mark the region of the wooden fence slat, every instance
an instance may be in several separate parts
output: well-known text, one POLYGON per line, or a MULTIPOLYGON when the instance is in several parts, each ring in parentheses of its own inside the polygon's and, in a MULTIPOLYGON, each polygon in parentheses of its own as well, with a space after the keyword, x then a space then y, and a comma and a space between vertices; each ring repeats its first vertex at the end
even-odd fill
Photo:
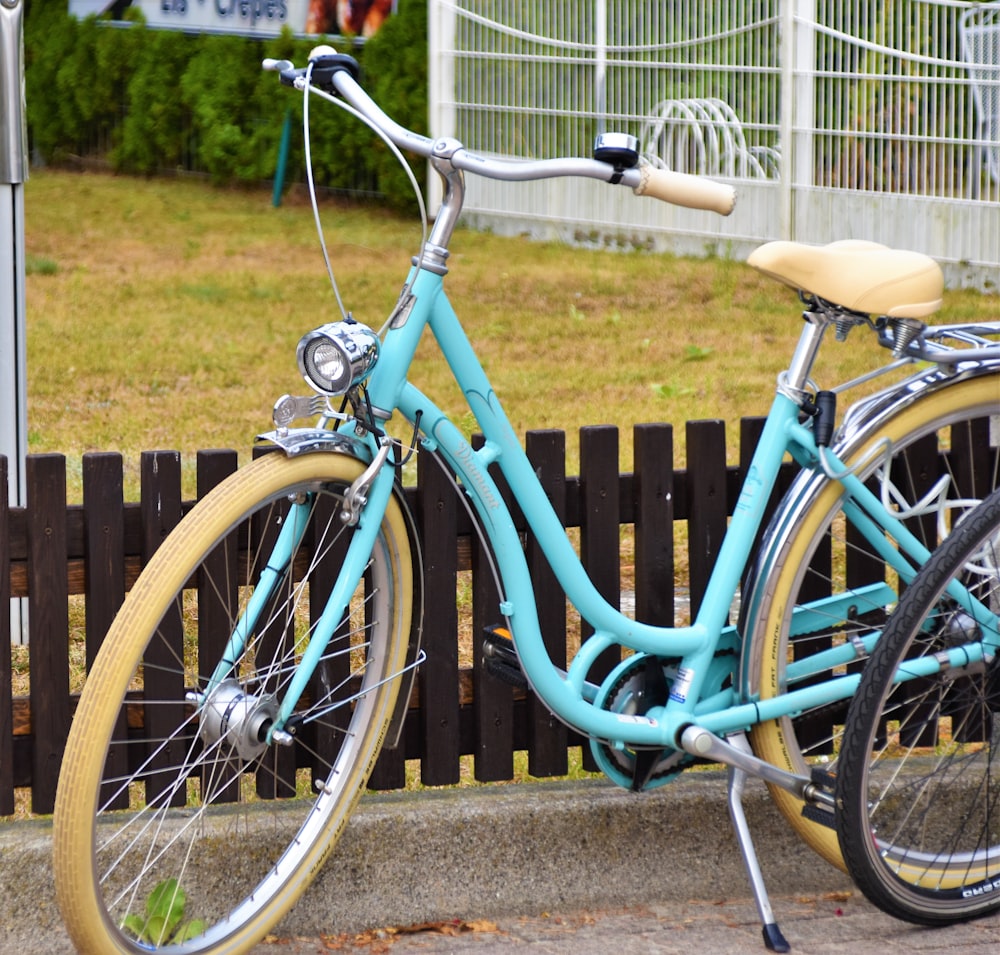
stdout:
MULTIPOLYGON (((86 651, 86 666, 89 673, 110 626, 124 599, 126 585, 125 574, 123 464, 122 456, 117 453, 90 453, 84 455, 82 463, 84 524, 86 651)), ((127 770, 127 746, 110 746, 106 768, 109 778, 121 778, 127 770)), ((113 733, 113 740, 124 741, 128 735, 127 716, 124 706, 119 713, 113 733)), ((115 799, 111 808, 128 809, 128 792, 122 792, 116 798, 110 786, 102 794, 102 805, 109 799, 115 799)))
MULTIPOLYGON (((203 572, 197 581, 198 673, 204 681, 210 676, 224 651, 237 616, 239 574, 238 531, 222 541, 204 561, 203 572)), ((201 499, 237 469, 237 454, 231 450, 198 451, 196 462, 197 499, 201 499)), ((239 797, 238 772, 227 767, 229 779, 223 782, 218 765, 203 769, 202 786, 212 785, 214 799, 218 802, 236 802, 239 797)))
MULTIPOLYGON (((256 794, 265 800, 294 796, 296 784, 296 757, 293 747, 274 747, 261 762, 255 776, 256 794)), ((255 561, 269 552, 279 532, 279 517, 287 513, 287 504, 277 501, 271 511, 259 510, 248 523, 246 549, 255 561)), ((274 619, 263 632, 256 635, 259 645, 258 655, 264 660, 279 651, 279 645, 286 640, 294 640, 294 635, 282 620, 274 619)), ((253 459, 257 460, 268 454, 280 453, 275 445, 256 445, 253 450, 253 459)), ((279 601, 287 597, 287 587, 291 585, 286 581, 272 597, 272 601, 279 601)), ((263 568, 257 563, 247 569, 253 584, 263 568)), ((276 684, 268 684, 268 690, 276 690, 276 684)), ((261 619, 269 619, 269 613, 265 611, 261 619)))
POLYGON ((593 426, 580 429, 580 471, 581 497, 583 502, 580 532, 582 557, 592 581, 603 597, 616 607, 620 599, 619 499, 618 430, 615 426, 593 426))
MULTIPOLYGON (((558 667, 565 668, 567 656, 567 620, 565 595, 535 538, 528 534, 527 556, 534 587, 543 642, 552 661, 558 667)), ((529 697, 528 720, 528 772, 535 777, 565 775, 568 767, 567 752, 567 729, 564 723, 556 718, 532 692, 529 697)), ((543 489, 561 522, 565 522, 566 502, 565 458, 565 433, 557 430, 529 432, 526 437, 526 452, 539 477, 543 489)))
POLYGON ((491 568, 491 558, 477 534, 471 541, 472 614, 471 637, 473 698, 472 708, 474 768, 475 778, 482 782, 510 779, 513 771, 513 693, 510 685, 490 675, 485 669, 482 649, 483 635, 486 628, 500 622, 499 604, 500 598, 491 568))
MULTIPOLYGON (((199 673, 206 677, 213 671, 224 650, 231 632, 238 601, 238 532, 221 543, 205 561, 207 571, 198 582, 199 673)), ((233 451, 202 451, 197 456, 197 495, 199 500, 237 469, 237 454, 233 451)))
MULTIPOLYGON (((260 661, 271 661, 295 640, 293 624, 274 608, 290 599, 292 581, 287 579, 280 582, 270 597, 270 602, 257 620, 267 622, 253 634, 257 644, 255 655, 260 661)), ((295 794, 296 755, 292 747, 274 746, 263 755, 256 773, 256 793, 263 799, 287 798, 295 794)), ((290 503, 286 500, 275 502, 273 507, 259 510, 250 521, 248 551, 255 559, 250 571, 252 582, 256 584, 264 569, 262 565, 263 557, 271 553, 289 511, 290 503)), ((266 692, 277 692, 279 677, 276 673, 265 685, 266 692)))
MULTIPOLYGON (((502 622, 499 609, 500 597, 492 569, 492 554, 488 553, 477 530, 473 529, 469 540, 471 579, 471 667, 472 687, 471 724, 472 740, 470 749, 474 756, 474 774, 477 781, 485 782, 511 779, 513 772, 513 691, 511 686, 492 676, 485 669, 482 645, 485 628, 502 622)), ((494 464, 489 470, 506 502, 511 500, 510 491, 498 467, 494 464)), ((485 438, 478 434, 473 436, 472 446, 478 450, 483 446, 485 438)), ((463 713, 463 724, 469 718, 463 713)))
MULTIPOLYGON (((618 429, 612 425, 580 428, 580 478, 581 502, 580 543, 582 560, 595 587, 605 600, 617 607, 620 602, 620 546, 619 535, 620 513, 618 451, 618 429)), ((620 653, 612 647, 598 656, 590 670, 590 678, 597 683, 620 661, 620 653)), ((595 771, 597 767, 588 746, 584 751, 584 768, 595 771)), ((580 621, 581 640, 594 632, 589 622, 580 621)))
MULTIPOLYGON (((176 703, 161 702, 144 710, 145 728, 152 768, 162 767, 164 772, 147 778, 146 801, 154 799, 173 784, 175 777, 170 768, 182 765, 184 740, 170 740, 171 733, 180 723, 183 713, 184 685, 183 674, 177 672, 176 660, 183 659, 183 628, 179 607, 167 611, 148 647, 144 659, 144 693, 146 699, 176 703)), ((143 452, 140 459, 142 551, 142 560, 144 567, 181 517, 181 456, 175 451, 143 452)), ((182 786, 170 800, 173 805, 183 805, 186 794, 182 786)))
POLYGON ((9 525, 8 464, 5 456, 0 455, 0 648, 4 648, 0 655, 0 816, 12 815, 15 810, 13 765, 14 759, 12 677, 12 655, 4 650, 11 644, 10 585, 10 553, 9 538, 5 531, 9 525), (5 767, 9 767, 8 772, 1 771, 5 767))
POLYGON ((432 454, 423 453, 418 456, 418 518, 424 550, 425 596, 424 644, 429 660, 419 671, 420 707, 424 759, 421 764, 421 779, 425 785, 447 785, 459 782, 461 740, 458 667, 456 594, 457 588, 456 517, 456 491, 432 454))
MULTIPOLYGON (((350 714, 345 707, 340 707, 327 717, 310 724, 309 729, 316 734, 312 743, 319 758, 313 769, 313 786, 325 781, 345 736, 350 714)), ((315 622, 322 613, 327 599, 335 584, 336 575, 342 565, 349 542, 349 534, 342 534, 328 550, 325 558, 315 570, 310 581, 310 616, 315 622)), ((405 748, 402 740, 396 748, 383 747, 368 782, 369 788, 381 790, 397 789, 405 785, 405 748)), ((345 686, 350 674, 351 662, 348 655, 338 654, 320 661, 309 686, 315 700, 324 687, 345 686)), ((320 500, 320 509, 317 513, 316 527, 324 527, 335 522, 340 527, 339 516, 333 513, 335 504, 328 499, 320 500)), ((347 637, 351 629, 347 620, 334 635, 334 640, 347 637)), ((365 613, 365 622, 370 624, 371 604, 367 603, 365 613)))
POLYGON ((90 453, 83 456, 82 465, 86 572, 85 576, 86 612, 86 659, 89 672, 105 635, 124 599, 125 591, 123 461, 119 453, 90 453))
POLYGON ((66 466, 63 454, 30 455, 26 463, 26 482, 28 490, 28 552, 30 693, 33 755, 32 812, 52 813, 59 769, 70 723, 68 648, 68 600, 66 542, 66 466))
MULTIPOLYGON (((314 721, 308 727, 315 735, 311 745, 320 758, 312 768, 313 784, 325 783, 335 759, 348 722, 348 713, 340 707, 323 719, 314 721)), ((309 618, 311 623, 319 619, 332 591, 346 552, 350 531, 344 528, 337 541, 313 569, 309 584, 309 618)), ((351 660, 349 654, 338 653, 320 660, 308 686, 313 700, 320 699, 327 688, 346 685, 350 675, 351 660)), ((318 542, 314 536, 317 529, 324 527, 343 527, 336 512, 340 506, 323 495, 316 502, 312 537, 305 542, 314 555, 318 542)), ((345 619, 334 633, 332 642, 347 639, 350 631, 350 621, 345 619)))
POLYGON ((634 432, 634 483, 633 488, 635 519, 635 619, 654 625, 669 626, 674 623, 674 517, 673 430, 670 424, 636 425, 634 432))
POLYGON ((691 605, 691 619, 696 616, 727 527, 728 512, 725 425, 721 420, 688 421, 686 428, 687 452, 688 523, 689 539, 688 543, 691 605))

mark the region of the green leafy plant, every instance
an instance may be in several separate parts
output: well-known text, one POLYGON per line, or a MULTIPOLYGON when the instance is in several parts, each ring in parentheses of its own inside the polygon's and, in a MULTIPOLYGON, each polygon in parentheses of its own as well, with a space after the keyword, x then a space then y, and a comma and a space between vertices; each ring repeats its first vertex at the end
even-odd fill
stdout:
POLYGON ((688 396, 694 394, 694 389, 678 385, 657 383, 651 383, 650 388, 657 397, 668 399, 673 399, 688 396))
POLYGON ((128 80, 126 91, 127 106, 121 129, 121 142, 113 152, 112 161, 117 170, 149 174, 161 169, 170 169, 180 166, 187 149, 188 117, 177 91, 178 79, 191 57, 193 38, 169 31, 146 31, 148 35, 135 68, 128 80))
MULTIPOLYGON (((427 4, 416 0, 400 0, 396 12, 365 45, 362 61, 365 83, 374 98, 390 116, 403 125, 419 133, 428 133, 427 30, 427 4)), ((398 209, 411 211, 415 206, 412 189, 399 162, 384 149, 377 148, 371 159, 380 189, 398 209)), ((424 173, 424 160, 411 155, 406 158, 419 179, 424 173)))
POLYGON ((157 885, 147 898, 145 916, 132 913, 124 919, 123 928, 132 933, 138 941, 150 944, 159 945, 169 942, 177 944, 190 940, 204 933, 206 926, 202 920, 197 919, 184 922, 183 918, 186 905, 186 894, 176 879, 171 878, 157 885))
MULTIPOLYGON (((129 29, 115 29, 92 17, 80 21, 62 4, 37 2, 29 3, 25 34, 27 124, 33 159, 38 163, 106 162, 117 172, 146 175, 181 170, 208 174, 215 183, 257 183, 274 178, 286 115, 293 131, 287 158, 287 183, 304 179, 304 148, 301 130, 302 100, 279 87, 275 76, 259 69, 264 56, 304 63, 317 38, 295 38, 289 30, 264 42, 239 36, 202 35, 147 28, 138 8, 128 8, 129 29)), ((427 132, 427 5, 416 0, 400 0, 397 11, 363 47, 334 36, 323 40, 360 60, 364 84, 392 118, 419 132, 427 132)), ((411 187, 397 161, 365 125, 335 108, 316 108, 311 114, 313 172, 317 185, 326 189, 387 196, 390 204, 409 212, 417 207, 411 187)), ((424 160, 408 157, 418 178, 424 176, 424 160)))

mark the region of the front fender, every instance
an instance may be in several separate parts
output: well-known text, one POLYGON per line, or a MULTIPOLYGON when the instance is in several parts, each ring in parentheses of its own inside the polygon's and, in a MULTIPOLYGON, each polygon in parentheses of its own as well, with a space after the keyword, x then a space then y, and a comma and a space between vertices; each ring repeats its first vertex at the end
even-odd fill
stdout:
POLYGON ((371 447, 359 438, 355 436, 332 430, 316 428, 305 428, 291 429, 284 428, 258 435, 256 439, 257 443, 270 443, 276 445, 289 457, 310 453, 327 452, 346 454, 368 465, 374 456, 371 447))

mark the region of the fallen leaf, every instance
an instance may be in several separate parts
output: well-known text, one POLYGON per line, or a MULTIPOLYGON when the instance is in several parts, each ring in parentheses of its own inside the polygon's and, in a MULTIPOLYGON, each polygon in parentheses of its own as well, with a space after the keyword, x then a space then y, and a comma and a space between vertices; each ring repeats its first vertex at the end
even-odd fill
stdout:
POLYGON ((850 890, 843 890, 823 894, 822 899, 825 901, 847 901, 852 898, 853 894, 850 890))
POLYGON ((451 936, 475 932, 497 932, 498 928, 495 922, 484 920, 477 920, 467 921, 455 919, 434 922, 420 923, 409 926, 386 929, 388 933, 396 935, 407 935, 424 933, 451 936))

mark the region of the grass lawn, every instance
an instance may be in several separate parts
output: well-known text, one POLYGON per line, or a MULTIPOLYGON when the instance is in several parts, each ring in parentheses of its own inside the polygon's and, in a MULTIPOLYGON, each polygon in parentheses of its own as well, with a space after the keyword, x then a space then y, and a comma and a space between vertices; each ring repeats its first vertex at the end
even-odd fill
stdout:
MULTIPOLYGON (((338 317, 307 201, 295 194, 275 210, 269 191, 225 191, 195 179, 149 180, 45 170, 34 172, 26 187, 29 452, 62 452, 68 459, 70 500, 80 501, 80 456, 91 450, 119 450, 126 460, 126 500, 138 499, 139 456, 143 450, 176 449, 184 454, 189 496, 193 496, 194 453, 201 448, 230 447, 248 459, 255 434, 271 428, 270 409, 278 395, 307 392, 295 366, 295 344, 306 330, 338 317)), ((661 254, 600 252, 460 230, 453 241, 447 284, 451 298, 517 431, 554 427, 567 431, 568 473, 576 474, 580 426, 612 423, 620 428, 620 468, 631 470, 633 424, 672 421, 678 466, 684 465, 684 422, 717 417, 730 423, 730 460, 737 460, 738 418, 767 412, 777 374, 785 368, 798 337, 800 305, 790 291, 734 261, 681 259, 661 254)), ((420 238, 418 222, 329 199, 321 207, 324 230, 343 298, 358 319, 378 329, 392 308, 420 238)), ((830 340, 814 377, 821 388, 858 375, 889 360, 870 334, 855 331, 845 345, 830 340)), ((410 376, 467 430, 476 429, 430 339, 423 346, 410 376)), ((991 320, 1000 314, 1000 299, 948 291, 942 319, 991 320)), ((82 609, 78 602, 73 612, 74 680, 83 680, 82 609)), ((28 692, 28 649, 15 648, 15 693, 28 692)), ((623 574, 627 576, 631 540, 623 530, 623 574)), ((471 639, 467 633, 461 649, 463 664, 469 659, 471 639)))
MULTIPOLYGON (((71 498, 79 498, 79 458, 87 450, 119 450, 127 460, 129 491, 137 493, 138 455, 143 450, 178 449, 189 463, 200 448, 231 447, 248 455, 255 433, 269 429, 271 405, 281 393, 306 393, 293 359, 297 340, 308 329, 337 316, 320 252, 309 205, 298 195, 273 208, 269 191, 226 191, 192 179, 151 180, 44 170, 34 172, 26 187, 29 452, 63 452, 69 459, 71 498)), ((784 368, 798 335, 800 307, 791 292, 733 261, 681 259, 659 254, 601 252, 462 231, 453 240, 447 289, 517 430, 558 427, 567 431, 568 473, 575 473, 579 426, 612 423, 621 428, 621 467, 631 469, 631 427, 640 421, 674 422, 679 465, 683 462, 685 420, 766 414, 777 372, 784 368)), ((419 225, 371 207, 353 207, 328 199, 322 209, 323 226, 345 303, 358 319, 378 328, 391 309, 419 241, 419 225)), ((822 386, 866 370, 886 358, 869 335, 855 333, 846 346, 831 344, 826 350, 822 386)), ((474 427, 428 340, 411 376, 470 432, 474 427)), ((953 318, 996 318, 998 301, 969 292, 949 292, 944 313, 953 318)))

